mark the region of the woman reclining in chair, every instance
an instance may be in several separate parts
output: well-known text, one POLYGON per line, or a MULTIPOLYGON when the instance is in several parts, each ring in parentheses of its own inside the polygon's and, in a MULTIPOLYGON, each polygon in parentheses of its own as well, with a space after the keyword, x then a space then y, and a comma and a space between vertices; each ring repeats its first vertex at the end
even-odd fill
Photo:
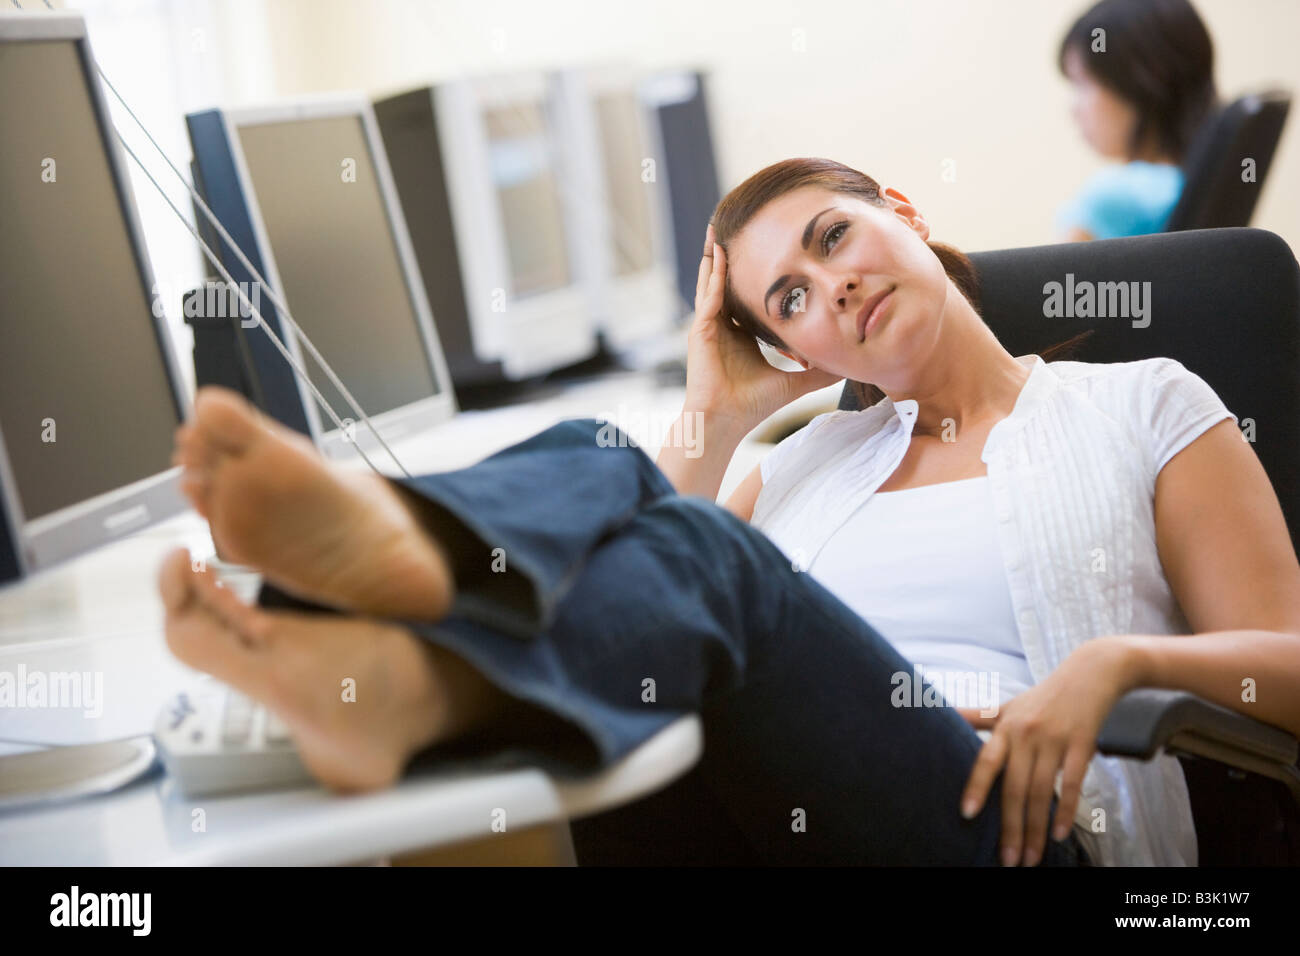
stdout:
MULTIPOLYGON (((1142 762, 1096 755, 1097 734, 1116 700, 1137 686, 1178 688, 1300 735, 1300 571, 1275 492, 1232 415, 1205 382, 1173 359, 1097 364, 1009 355, 982 320, 968 259, 928 240, 930 227, 906 197, 837 162, 796 158, 762 169, 718 204, 701 259, 684 412, 704 425, 697 455, 667 440, 656 464, 594 420, 567 420, 464 470, 395 480, 330 467, 303 438, 265 420, 233 393, 204 388, 176 440, 184 487, 225 557, 263 571, 262 606, 246 606, 177 550, 160 571, 168 644, 177 656, 265 703, 286 721, 311 772, 338 791, 391 786, 415 755, 511 750, 558 772, 591 771, 617 760, 683 714, 701 715, 705 753, 690 779, 725 824, 734 860, 908 864, 1195 864, 1197 850, 1185 783, 1175 757, 1142 762), (863 384, 864 409, 823 414, 781 443, 720 508, 714 498, 740 438, 792 398, 843 379, 863 384), (782 372, 764 360, 755 335, 806 369, 782 372), (355 681, 355 702, 340 700, 343 679, 355 681)), ((689 833, 676 819, 661 834, 689 833)))

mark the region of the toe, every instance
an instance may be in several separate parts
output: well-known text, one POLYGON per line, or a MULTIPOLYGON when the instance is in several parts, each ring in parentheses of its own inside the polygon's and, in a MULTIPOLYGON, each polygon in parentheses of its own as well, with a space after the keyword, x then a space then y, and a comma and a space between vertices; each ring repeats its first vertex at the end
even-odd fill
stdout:
POLYGON ((257 411, 237 393, 228 389, 205 385, 197 391, 195 402, 194 422, 198 436, 218 451, 233 454, 242 454, 260 437, 261 429, 257 411))
POLYGON ((218 464, 220 453, 217 447, 207 440, 196 426, 183 426, 177 432, 173 454, 173 463, 196 469, 210 470, 218 464))
POLYGON ((192 598, 193 594, 189 580, 191 559, 187 549, 179 548, 167 553, 161 565, 158 578, 160 594, 168 613, 181 612, 192 598))
POLYGON ((182 473, 179 485, 181 491, 191 503, 199 514, 206 518, 208 514, 208 503, 211 487, 210 479, 200 473, 188 469, 182 473))
POLYGON ((246 603, 230 590, 220 585, 212 571, 205 569, 191 575, 194 593, 212 614, 235 633, 247 647, 265 646, 269 634, 270 622, 265 612, 246 603))
MULTIPOLYGON (((166 643, 174 655, 187 666, 206 673, 252 697, 260 699, 265 695, 261 657, 246 645, 241 638, 212 608, 204 599, 199 587, 191 587, 192 599, 178 609, 169 608, 165 620, 166 643)), ((192 584, 198 575, 188 571, 192 584)))

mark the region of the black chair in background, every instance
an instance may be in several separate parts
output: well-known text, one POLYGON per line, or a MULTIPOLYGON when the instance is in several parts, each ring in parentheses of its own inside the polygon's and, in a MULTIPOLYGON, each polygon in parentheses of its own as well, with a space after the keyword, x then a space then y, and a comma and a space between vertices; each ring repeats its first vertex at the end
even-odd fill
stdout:
POLYGON ((1183 163, 1185 186, 1165 228, 1166 232, 1189 230, 1248 226, 1268 172, 1289 111, 1291 96, 1283 91, 1269 91, 1241 97, 1218 112, 1207 121, 1194 140, 1183 163), (1243 181, 1243 160, 1254 159, 1254 181, 1243 181))
MULTIPOLYGON (((1286 243, 1269 231, 1236 228, 1193 231, 975 253, 970 256, 980 275, 982 316, 1012 356, 1036 353, 1088 329, 1095 330, 1068 359, 1106 364, 1162 356, 1174 358, 1204 379, 1242 421, 1255 420, 1254 448, 1278 495, 1292 538, 1300 553, 1300 268, 1286 243), (1136 329, 1129 318, 1044 318, 1045 283, 1065 283, 1067 272, 1077 282, 1150 282, 1150 325, 1136 329)), ((1202 865, 1300 865, 1300 745, 1291 735, 1185 692, 1142 688, 1123 697, 1098 736, 1100 753, 1149 759, 1162 750, 1179 756, 1188 782, 1202 865)), ((838 407, 852 411, 860 406, 847 382, 838 407)))

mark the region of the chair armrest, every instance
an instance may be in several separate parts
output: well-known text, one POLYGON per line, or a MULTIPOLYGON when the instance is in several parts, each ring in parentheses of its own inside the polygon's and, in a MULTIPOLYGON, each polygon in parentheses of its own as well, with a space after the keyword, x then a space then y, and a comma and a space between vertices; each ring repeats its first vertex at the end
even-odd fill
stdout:
POLYGON ((1098 735, 1097 749, 1101 754, 1150 759, 1161 751, 1206 758, 1283 781, 1300 801, 1300 771, 1296 767, 1300 744, 1292 735, 1184 691, 1149 688, 1142 688, 1128 693, 1117 702, 1098 735))

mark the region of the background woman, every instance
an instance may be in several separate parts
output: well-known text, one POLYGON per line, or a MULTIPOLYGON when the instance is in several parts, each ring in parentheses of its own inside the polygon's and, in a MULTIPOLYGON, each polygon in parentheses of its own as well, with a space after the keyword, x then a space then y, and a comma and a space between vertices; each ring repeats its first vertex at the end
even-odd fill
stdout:
POLYGON ((1188 0, 1102 0, 1081 16, 1062 39, 1057 62, 1073 88, 1072 114, 1090 148, 1113 162, 1092 176, 1058 215, 1057 226, 1065 240, 1075 241, 1162 232, 1184 188, 1181 165, 1195 134, 1216 107, 1217 99, 1213 77, 1213 44, 1205 26, 1188 0))

